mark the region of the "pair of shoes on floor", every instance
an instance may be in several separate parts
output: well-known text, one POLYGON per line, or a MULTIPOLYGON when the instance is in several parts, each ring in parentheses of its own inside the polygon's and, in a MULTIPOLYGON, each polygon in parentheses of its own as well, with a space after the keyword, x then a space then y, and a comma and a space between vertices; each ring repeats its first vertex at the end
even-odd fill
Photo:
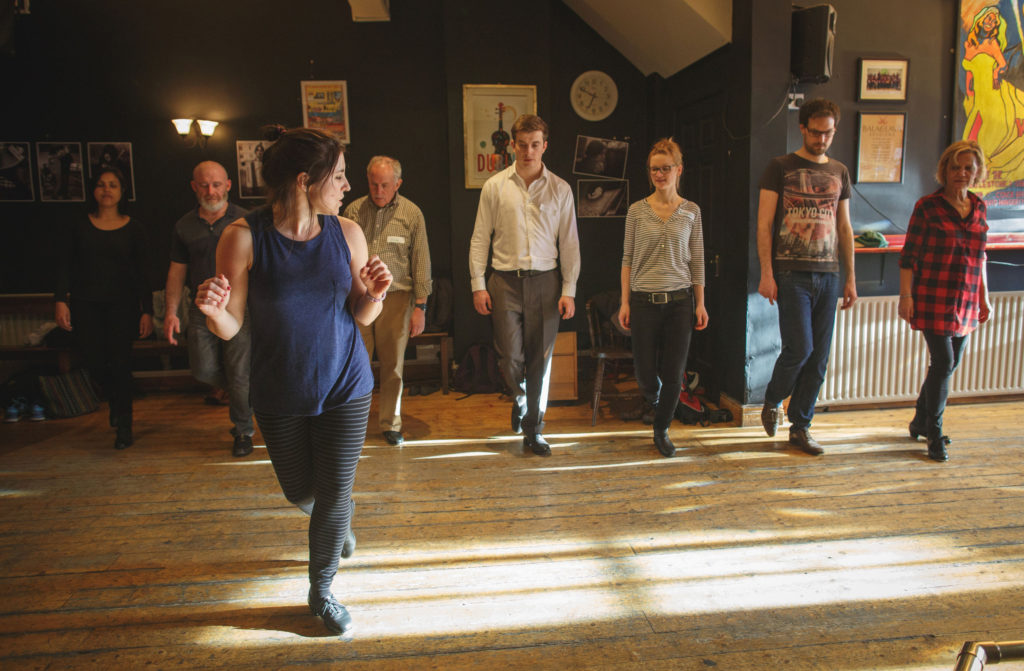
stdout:
POLYGON ((766 434, 770 437, 774 437, 781 423, 781 418, 782 410, 780 405, 770 405, 766 403, 763 407, 761 413, 761 422, 766 434))
POLYGON ((824 454, 824 449, 811 435, 807 428, 801 428, 791 427, 789 435, 789 443, 807 454, 814 456, 819 456, 824 454))
POLYGON ((41 421, 46 419, 44 408, 38 403, 29 403, 23 398, 13 398, 5 409, 4 418, 4 423, 14 423, 19 421, 24 418, 30 421, 41 421))
POLYGON ((236 457, 243 457, 253 453, 253 444, 251 436, 243 435, 235 435, 231 454, 236 457))
POLYGON ((321 618, 326 628, 335 633, 342 634, 346 633, 352 629, 352 619, 346 608, 337 601, 332 593, 324 597, 319 597, 315 595, 311 586, 307 602, 312 613, 321 618))
POLYGON ((524 449, 529 449, 535 455, 543 457, 547 457, 551 455, 550 445, 540 432, 534 434, 525 436, 523 440, 523 445, 524 449))
POLYGON ((674 456, 676 451, 676 448, 669 437, 667 430, 661 431, 655 429, 653 436, 654 443, 660 453, 666 458, 674 456))
POLYGON ((512 407, 510 425, 512 432, 516 434, 521 434, 523 430, 522 426, 522 422, 524 414, 517 403, 513 402, 512 407))
POLYGON ((134 441, 131 426, 123 427, 119 426, 116 432, 116 436, 113 449, 122 450, 133 445, 134 441))
POLYGON ((928 455, 933 461, 942 462, 948 461, 949 457, 945 446, 952 442, 948 437, 943 435, 935 439, 929 440, 928 445, 928 455))
POLYGON ((402 446, 404 443, 404 438, 401 432, 388 430, 383 432, 383 436, 388 444, 394 446, 402 446))

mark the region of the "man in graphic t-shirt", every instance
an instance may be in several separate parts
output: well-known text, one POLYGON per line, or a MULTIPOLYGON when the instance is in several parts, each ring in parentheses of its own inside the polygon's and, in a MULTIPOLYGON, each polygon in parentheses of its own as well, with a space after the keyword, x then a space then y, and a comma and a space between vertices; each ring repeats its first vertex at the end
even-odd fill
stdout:
POLYGON ((831 101, 816 98, 801 105, 798 122, 804 144, 796 152, 772 159, 760 180, 757 239, 761 272, 758 293, 779 306, 779 324, 782 347, 767 388, 761 418, 766 434, 773 437, 780 423, 782 401, 790 396, 787 414, 790 424, 789 443, 811 455, 823 455, 823 447, 808 433, 819 391, 825 375, 834 327, 836 302, 842 293, 842 310, 851 307, 856 299, 852 229, 849 216, 850 178, 845 165, 827 156, 840 116, 839 108, 831 101), (841 285, 840 265, 845 274, 845 282, 841 285))

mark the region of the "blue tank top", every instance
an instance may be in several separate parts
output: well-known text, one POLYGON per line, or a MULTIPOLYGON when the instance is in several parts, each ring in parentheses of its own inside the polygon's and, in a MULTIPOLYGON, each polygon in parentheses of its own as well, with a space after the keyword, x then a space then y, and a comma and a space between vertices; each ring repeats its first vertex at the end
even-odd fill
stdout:
POLYGON ((350 268, 351 254, 337 216, 320 217, 322 229, 318 236, 308 241, 296 241, 286 238, 274 228, 270 208, 262 208, 245 216, 253 237, 253 264, 248 276, 248 307, 251 320, 252 355, 250 392, 253 409, 270 414, 314 416, 372 392, 373 379, 368 356, 354 319, 346 303, 352 280, 350 268))

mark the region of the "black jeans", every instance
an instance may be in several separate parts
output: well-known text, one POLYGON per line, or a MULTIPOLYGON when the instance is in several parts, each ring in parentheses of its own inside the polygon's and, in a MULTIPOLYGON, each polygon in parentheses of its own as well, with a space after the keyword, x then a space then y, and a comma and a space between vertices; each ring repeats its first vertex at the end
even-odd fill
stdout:
POLYGON ((935 440, 942 436, 942 420, 948 396, 949 379, 960 363, 967 336, 944 336, 922 331, 929 353, 929 366, 917 400, 914 424, 923 429, 929 441, 935 440))
POLYGON ((630 297, 630 327, 635 371, 639 387, 646 401, 657 405, 654 422, 655 431, 666 431, 673 418, 681 389, 693 326, 694 314, 694 305, 692 297, 660 304, 630 297))
POLYGON ((100 385, 107 397, 111 410, 118 426, 130 428, 132 424, 132 407, 133 381, 131 369, 131 355, 133 342, 138 336, 140 313, 134 302, 115 302, 73 301, 71 307, 72 332, 87 369, 96 383, 100 385))

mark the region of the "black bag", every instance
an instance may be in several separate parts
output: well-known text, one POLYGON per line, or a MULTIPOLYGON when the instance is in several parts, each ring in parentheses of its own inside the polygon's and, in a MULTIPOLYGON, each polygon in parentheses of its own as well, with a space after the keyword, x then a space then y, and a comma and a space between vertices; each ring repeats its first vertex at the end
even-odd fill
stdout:
POLYGON ((460 361, 453 380, 453 387, 456 391, 469 395, 477 393, 499 393, 505 391, 505 385, 498 366, 496 352, 490 344, 478 343, 469 347, 460 361))
POLYGON ((710 414, 708 409, 696 394, 688 388, 684 386, 680 393, 679 401, 677 404, 675 412, 675 418, 679 421, 685 424, 700 424, 706 427, 710 422, 710 414))

